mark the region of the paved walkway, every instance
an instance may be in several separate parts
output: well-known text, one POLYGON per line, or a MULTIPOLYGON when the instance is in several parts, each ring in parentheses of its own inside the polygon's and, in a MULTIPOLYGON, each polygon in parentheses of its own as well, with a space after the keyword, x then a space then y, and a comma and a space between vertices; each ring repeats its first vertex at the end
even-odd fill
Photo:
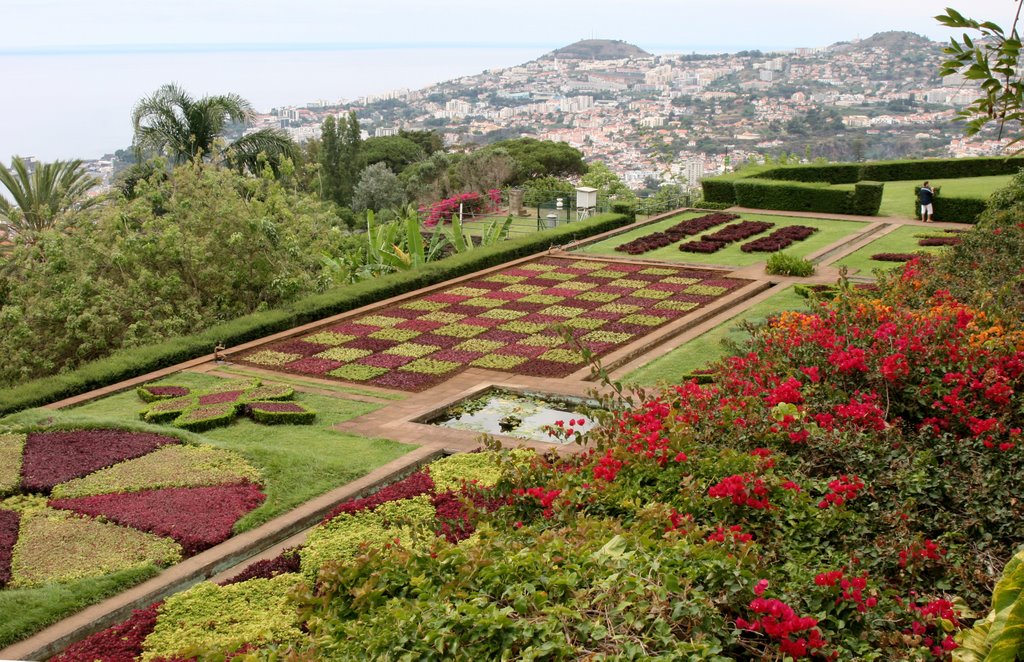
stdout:
MULTIPOLYGON (((296 390, 383 405, 380 409, 336 426, 341 431, 369 437, 382 437, 418 445, 417 449, 342 487, 337 488, 253 530, 234 537, 167 570, 151 580, 86 609, 17 644, 0 651, 0 659, 40 659, 51 656, 73 642, 128 617, 130 612, 208 578, 227 578, 256 559, 274 557, 282 549, 302 543, 309 528, 339 502, 369 493, 446 453, 465 452, 479 447, 479 433, 426 425, 418 422, 455 402, 471 397, 492 386, 570 396, 583 396, 603 390, 587 367, 564 378, 537 378, 471 368, 433 388, 396 399, 393 392, 361 385, 358 393, 339 389, 336 381, 288 375, 288 381, 296 390)), ((869 218, 845 215, 780 212, 734 208, 731 212, 860 221, 865 229, 820 250, 808 257, 818 265, 816 274, 805 279, 765 275, 763 262, 739 269, 723 266, 727 276, 749 280, 750 284, 601 358, 613 380, 667 353, 772 296, 792 283, 831 284, 840 276, 834 263, 878 238, 904 225, 943 229, 960 225, 940 223, 928 224, 906 218, 869 218)), ((70 407, 186 370, 237 378, 239 371, 271 381, 281 374, 248 366, 232 366, 229 357, 245 350, 289 338, 458 283, 535 259, 534 255, 422 289, 225 350, 226 362, 209 355, 49 405, 53 410, 70 407)), ((497 435, 504 443, 566 453, 578 451, 579 447, 533 442, 497 435)), ((619 228, 548 252, 555 256, 597 242, 625 231, 619 228)), ((606 257, 574 253, 575 258, 657 265, 663 262, 626 257, 606 257)), ((644 227, 679 213, 673 212, 636 224, 644 227)), ((691 264, 702 269, 715 268, 706 264, 691 264)))

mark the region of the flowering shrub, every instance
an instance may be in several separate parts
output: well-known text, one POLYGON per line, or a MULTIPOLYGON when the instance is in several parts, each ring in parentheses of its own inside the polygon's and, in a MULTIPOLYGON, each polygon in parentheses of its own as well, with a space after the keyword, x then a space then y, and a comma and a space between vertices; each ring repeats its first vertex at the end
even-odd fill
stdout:
POLYGON ((450 223, 454 215, 458 214, 461 206, 464 217, 497 211, 501 203, 501 191, 496 189, 491 189, 484 195, 474 192, 463 193, 437 202, 429 206, 419 209, 420 213, 427 215, 423 226, 433 227, 441 223, 450 223))

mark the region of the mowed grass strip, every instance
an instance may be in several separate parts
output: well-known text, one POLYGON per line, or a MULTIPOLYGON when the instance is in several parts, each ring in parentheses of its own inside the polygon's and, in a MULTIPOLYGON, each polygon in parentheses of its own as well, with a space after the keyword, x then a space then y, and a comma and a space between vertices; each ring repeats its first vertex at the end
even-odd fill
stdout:
POLYGON ((806 306, 806 299, 797 294, 791 286, 776 294, 729 319, 694 339, 626 375, 622 382, 644 386, 649 386, 661 383, 679 383, 681 375, 693 372, 727 355, 726 341, 740 343, 750 336, 744 327, 744 323, 761 324, 770 316, 789 310, 803 310, 806 306))
MULTIPOLYGON (((940 196, 986 199, 995 191, 1008 185, 1012 175, 999 175, 993 176, 978 177, 944 180, 940 179, 930 180, 930 185, 940 187, 940 196)), ((911 181, 892 181, 884 183, 883 196, 878 216, 909 218, 915 218, 915 201, 914 188, 921 185, 923 181, 913 180, 911 181)))
POLYGON ((875 270, 887 270, 901 267, 902 263, 897 262, 873 260, 870 256, 882 253, 914 253, 919 252, 938 253, 945 247, 925 247, 918 245, 919 238, 913 235, 939 231, 930 226, 908 226, 901 227, 879 238, 851 254, 836 261, 832 266, 840 267, 845 266, 851 275, 866 276, 870 277, 875 270))
MULTIPOLYGON (((867 223, 856 221, 843 221, 758 214, 744 214, 733 223, 746 220, 771 222, 776 225, 767 231, 745 241, 733 243, 714 253, 706 254, 681 252, 678 247, 680 242, 649 252, 634 256, 614 250, 617 246, 649 234, 661 231, 687 219, 705 215, 705 213, 687 212, 662 221, 629 231, 579 249, 579 253, 646 260, 660 260, 676 263, 722 265, 741 267, 766 261, 770 253, 760 252, 745 253, 739 248, 743 244, 766 235, 780 228, 793 225, 802 225, 819 228, 817 232, 807 239, 794 243, 784 250, 789 254, 805 257, 846 237, 852 237, 867 228, 867 223)), ((722 225, 700 234, 709 234, 726 226, 722 225)), ((699 235, 682 240, 687 241, 699 239, 699 235)))
MULTIPOLYGON (((317 411, 317 418, 312 425, 263 425, 241 417, 230 425, 205 431, 197 440, 214 447, 235 451, 260 470, 267 497, 263 504, 238 521, 235 526, 236 533, 251 529, 329 490, 352 481, 413 449, 411 445, 380 439, 369 439, 332 430, 335 425, 379 409, 383 405, 301 392, 296 394, 295 401, 308 405, 317 411)), ((61 422, 106 420, 111 425, 138 421, 138 412, 145 407, 133 390, 94 401, 65 412, 44 411, 46 416, 53 416, 61 422)), ((224 380, 200 373, 179 373, 159 382, 199 388, 209 388, 224 380)), ((151 430, 167 430, 167 426, 146 426, 151 430)))

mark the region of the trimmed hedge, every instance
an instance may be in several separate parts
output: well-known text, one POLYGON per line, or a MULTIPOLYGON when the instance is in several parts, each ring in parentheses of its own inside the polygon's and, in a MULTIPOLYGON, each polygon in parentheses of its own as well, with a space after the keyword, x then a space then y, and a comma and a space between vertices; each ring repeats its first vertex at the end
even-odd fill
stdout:
POLYGON ((255 313, 220 324, 193 335, 168 339, 156 344, 121 350, 108 357, 87 364, 73 371, 38 379, 16 386, 0 390, 0 416, 69 397, 211 353, 215 344, 234 346, 408 292, 543 251, 549 248, 627 225, 632 221, 622 214, 601 214, 589 219, 505 241, 498 245, 474 250, 429 263, 414 271, 395 273, 306 297, 281 308, 255 313))
MULTIPOLYGON (((835 213, 840 205, 842 195, 817 192, 813 185, 855 184, 851 211, 839 212, 866 215, 876 215, 881 199, 881 182, 892 181, 943 179, 1014 174, 1024 167, 1024 157, 977 157, 979 158, 909 160, 866 163, 812 164, 779 167, 767 166, 746 167, 739 171, 701 181, 705 200, 712 203, 733 204, 770 209, 835 213), (766 189, 768 182, 787 182, 781 190, 766 189), (743 187, 742 182, 759 182, 759 187, 743 187), (794 200, 807 195, 807 200, 800 203, 794 200), (768 206, 782 203, 787 206, 768 206), (873 203, 877 195, 878 204, 873 203)), ((935 218, 971 223, 984 208, 984 200, 946 198, 947 207, 941 212, 942 200, 938 195, 935 200, 935 218)))
POLYGON ((836 188, 826 183, 787 182, 760 178, 739 179, 733 183, 735 203, 750 208, 828 213, 872 215, 877 214, 882 198, 883 184, 876 182, 860 182, 852 188, 836 188))
MULTIPOLYGON (((980 198, 943 197, 941 193, 941 187, 935 187, 933 201, 933 220, 974 224, 987 207, 987 200, 980 198)), ((921 207, 918 197, 920 187, 914 186, 914 218, 921 218, 921 207)))

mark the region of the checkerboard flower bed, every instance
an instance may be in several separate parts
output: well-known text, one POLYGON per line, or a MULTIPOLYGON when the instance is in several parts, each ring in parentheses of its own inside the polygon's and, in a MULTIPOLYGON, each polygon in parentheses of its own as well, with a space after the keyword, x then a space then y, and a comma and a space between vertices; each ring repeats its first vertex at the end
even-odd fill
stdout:
POLYGON ((614 250, 632 255, 637 255, 662 248, 677 242, 687 236, 693 236, 711 228, 739 218, 737 214, 723 213, 715 213, 683 221, 662 231, 649 234, 620 245, 614 250))
POLYGON ((767 236, 741 245, 740 249, 744 252, 776 252, 784 249, 796 242, 806 239, 818 231, 817 227, 794 225, 784 227, 776 230, 767 236))
MULTIPOLYGON (((551 328, 558 323, 570 328, 580 338, 599 329, 613 335, 581 341, 598 356, 625 345, 747 283, 742 280, 726 278, 720 272, 673 266, 658 267, 609 261, 546 257, 463 282, 413 299, 395 303, 340 323, 323 327, 310 334, 242 353, 234 360, 267 369, 406 391, 420 391, 445 381, 468 367, 539 376, 564 377, 585 366, 581 353, 551 328), (329 345, 328 349, 299 355, 303 345, 329 345), (550 354, 558 360, 542 356, 549 350, 561 350, 550 354), (647 310, 647 316, 626 319, 647 310), (280 360, 285 355, 295 355, 292 361, 280 360)), ((732 219, 710 214, 708 218, 685 221, 687 232, 695 233, 732 219)))

